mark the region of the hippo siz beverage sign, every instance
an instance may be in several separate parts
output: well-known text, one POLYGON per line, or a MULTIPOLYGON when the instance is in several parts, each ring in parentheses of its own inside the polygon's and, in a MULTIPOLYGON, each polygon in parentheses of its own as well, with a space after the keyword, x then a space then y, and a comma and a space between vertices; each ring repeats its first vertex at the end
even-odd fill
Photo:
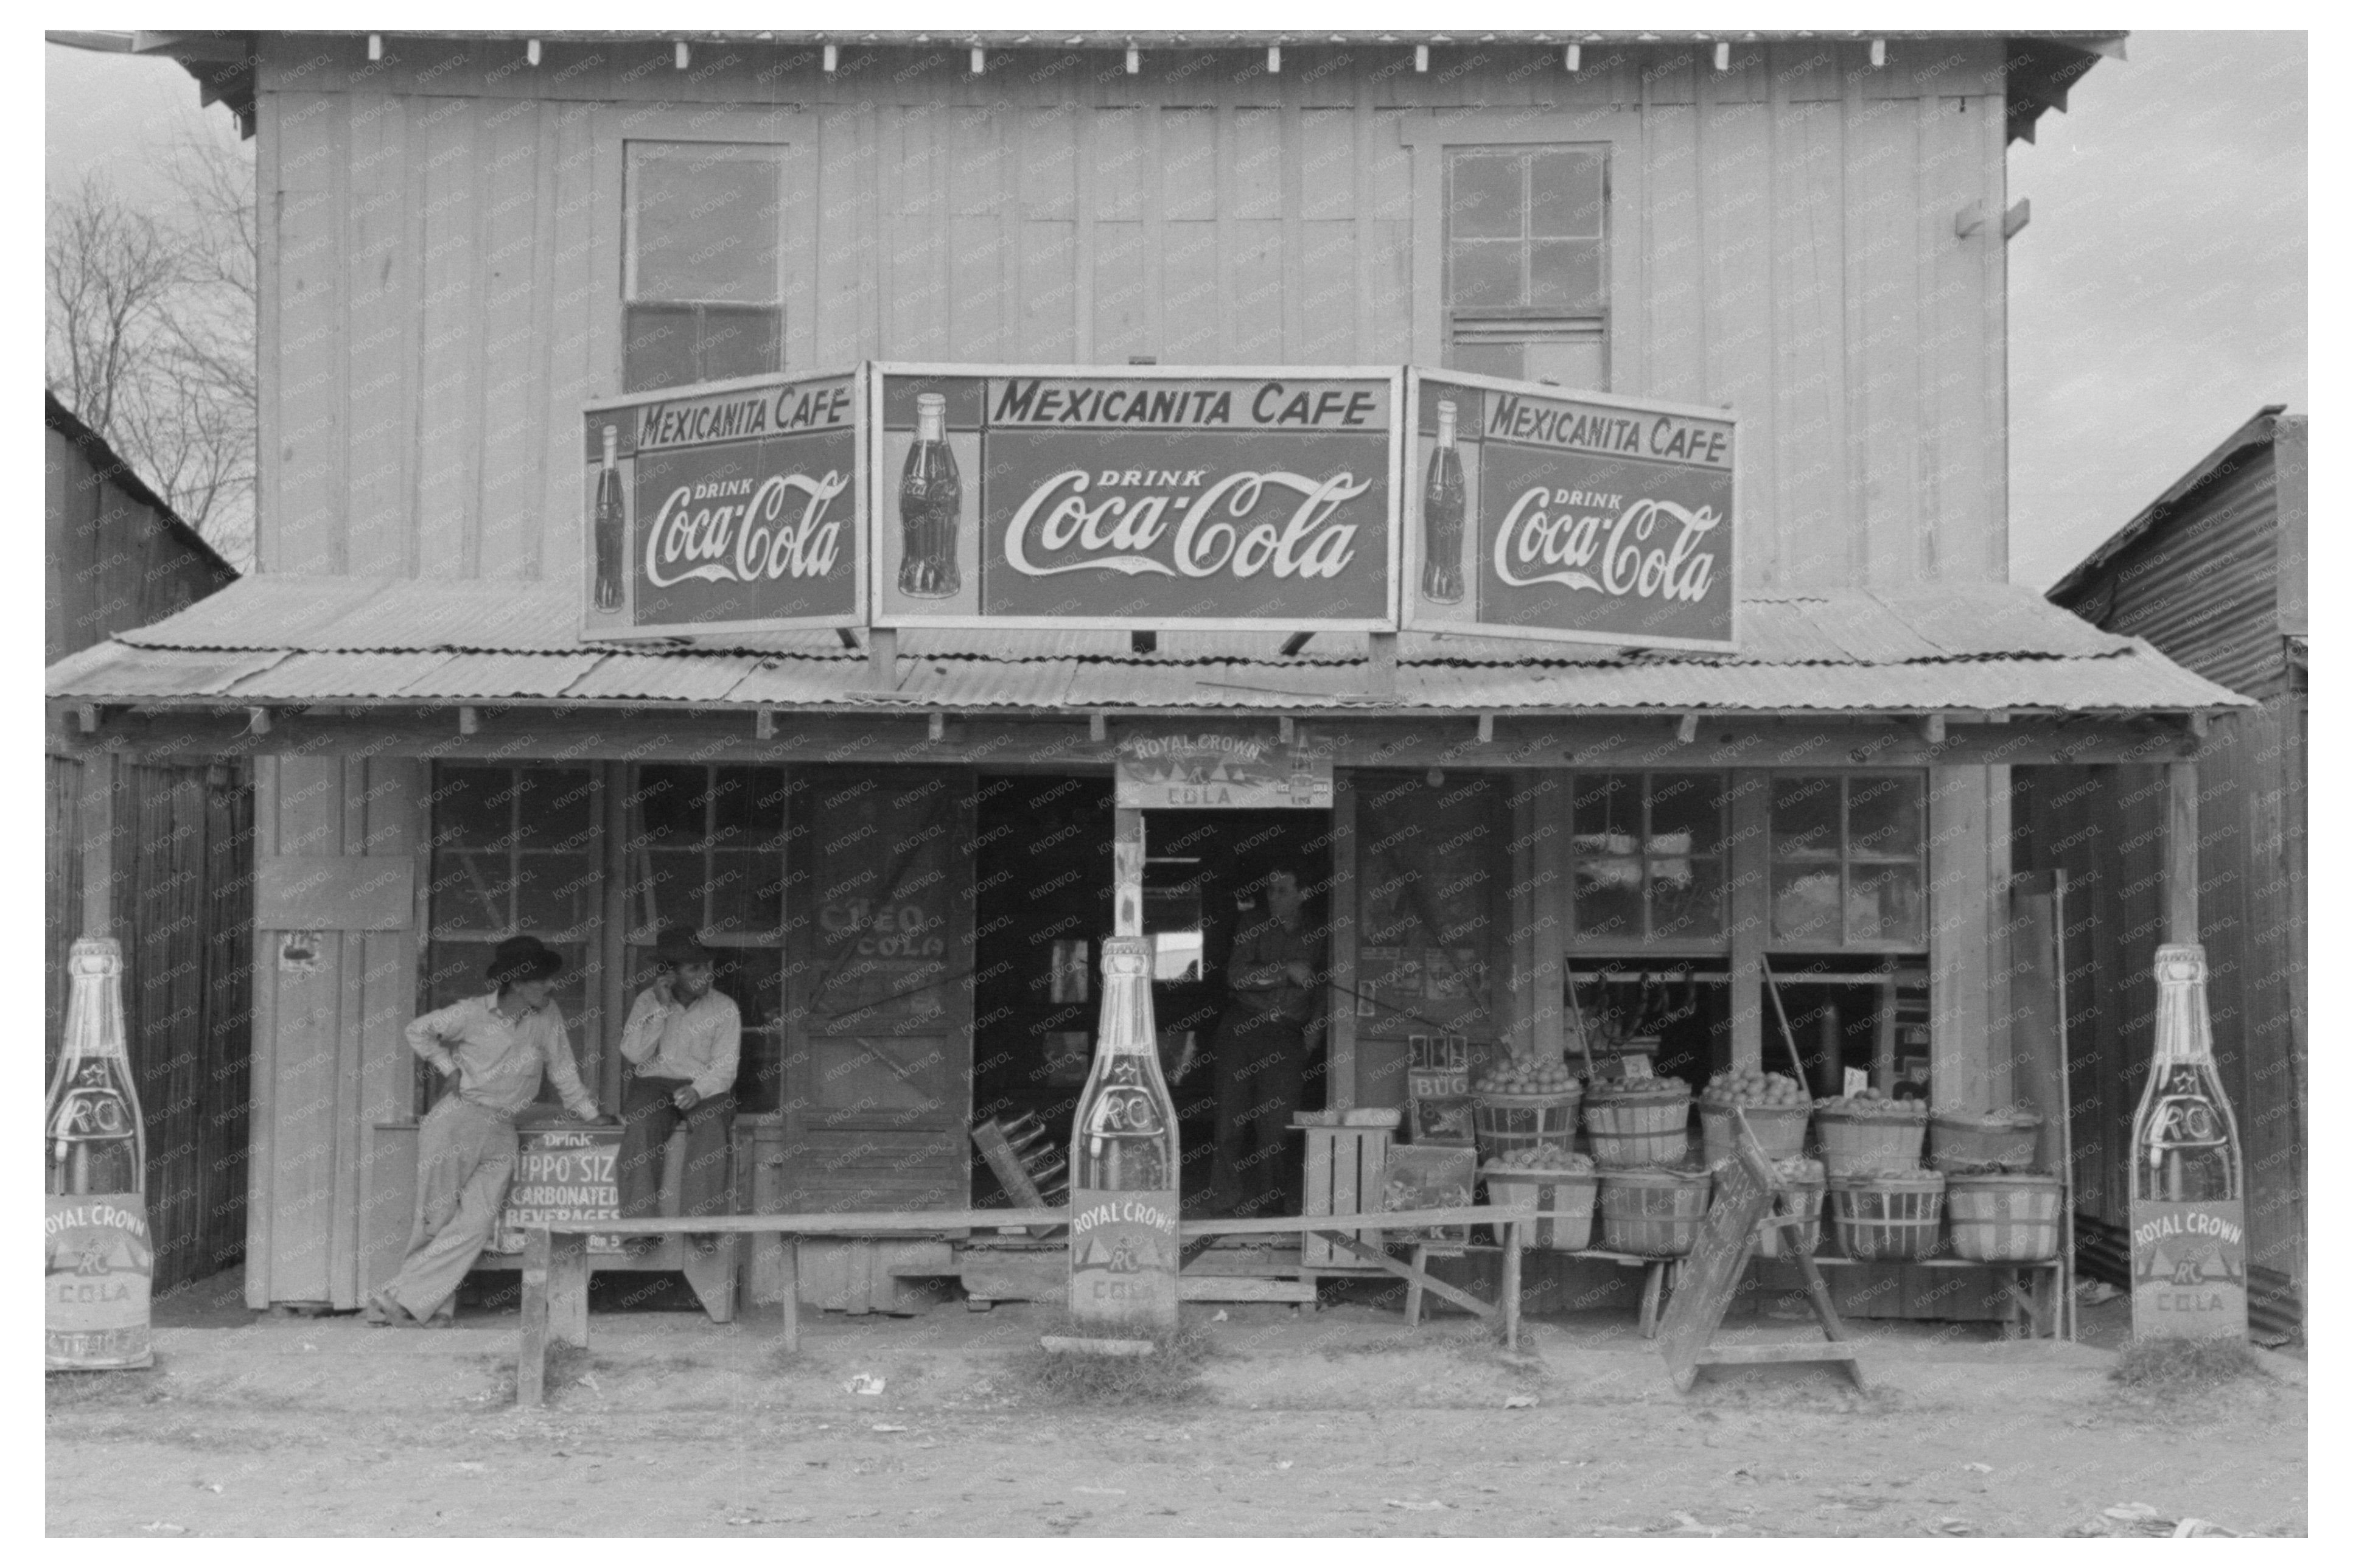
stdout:
POLYGON ((862 622, 865 595, 860 458, 860 373, 770 376, 635 395, 586 405, 585 636, 600 638, 669 637, 723 632, 852 626, 862 622))
POLYGON ((874 624, 1023 627, 1386 629, 1394 626, 1399 372, 1386 370, 1085 369, 957 366, 877 366, 873 379, 874 624))
POLYGON ((1583 393, 1465 374, 1409 372, 1402 625, 1409 629, 1725 651, 1736 648, 1736 418, 1727 412, 1583 393))

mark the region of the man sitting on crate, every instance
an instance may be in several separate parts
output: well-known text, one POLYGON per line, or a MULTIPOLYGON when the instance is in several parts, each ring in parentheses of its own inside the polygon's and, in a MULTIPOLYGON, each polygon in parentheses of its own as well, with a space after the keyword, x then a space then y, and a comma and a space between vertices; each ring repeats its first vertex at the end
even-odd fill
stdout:
MULTIPOLYGON (((622 1215, 628 1219, 657 1217, 666 1143, 682 1119, 687 1134, 679 1212, 686 1217, 724 1214, 733 1207, 726 1164, 740 1047, 741 1017, 735 1002, 712 988, 718 953, 702 945, 691 929, 674 925, 660 931, 655 952, 658 977, 637 999, 624 1026, 619 1047, 626 1063, 617 1176, 622 1215)), ((653 1250, 659 1238, 633 1237, 626 1244, 633 1254, 653 1250)), ((697 1234, 691 1242, 702 1252, 715 1249, 716 1237, 697 1234)))
POLYGON ((586 1121, 599 1121, 597 1107, 578 1077, 565 1026, 549 993, 564 959, 527 934, 499 943, 485 976, 496 989, 418 1017, 406 1030, 410 1047, 455 1083, 426 1116, 420 1129, 416 1218, 409 1247, 396 1277, 371 1295, 365 1317, 374 1324, 406 1327, 444 1322, 459 1284, 491 1239, 513 1174, 519 1148, 514 1116, 535 1101, 543 1077, 554 1081, 570 1112, 586 1121))
POLYGON ((1307 928, 1301 914, 1302 896, 1296 871, 1280 867, 1266 877, 1268 915, 1238 934, 1226 970, 1231 998, 1219 1020, 1214 1050, 1218 1100, 1217 1150, 1209 1206, 1213 1213, 1262 1217, 1278 1213, 1285 1196, 1296 1186, 1290 1121, 1301 1100, 1308 1050, 1307 1033, 1320 1003, 1324 972, 1322 932, 1307 928))

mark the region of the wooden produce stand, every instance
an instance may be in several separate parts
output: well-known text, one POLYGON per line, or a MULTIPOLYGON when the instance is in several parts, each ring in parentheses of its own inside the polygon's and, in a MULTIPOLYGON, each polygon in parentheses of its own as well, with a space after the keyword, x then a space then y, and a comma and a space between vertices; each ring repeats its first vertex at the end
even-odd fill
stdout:
POLYGON ((1661 1349, 1677 1391, 1688 1392, 1703 1367, 1820 1362, 1839 1364, 1859 1390, 1866 1385, 1861 1366, 1810 1252, 1796 1251, 1810 1302, 1828 1342, 1712 1343, 1755 1246, 1759 1223, 1794 1226, 1805 1224, 1788 1202, 1786 1188, 1749 1130, 1745 1115, 1736 1110, 1736 1158, 1718 1174, 1713 1203, 1667 1310, 1661 1334, 1661 1349))

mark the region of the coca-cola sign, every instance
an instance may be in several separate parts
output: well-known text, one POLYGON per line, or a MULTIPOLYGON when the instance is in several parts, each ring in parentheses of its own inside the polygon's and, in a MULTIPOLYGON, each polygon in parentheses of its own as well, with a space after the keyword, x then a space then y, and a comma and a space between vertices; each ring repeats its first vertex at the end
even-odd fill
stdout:
POLYGON ((586 409, 586 634, 604 638, 857 625, 863 620, 863 523, 860 502, 860 377, 854 373, 811 377, 773 377, 688 388, 592 405, 586 409))
POLYGON ((1729 650, 1736 647, 1735 418, 1726 412, 1584 394, 1473 375, 1413 374, 1403 624, 1410 628, 1639 646, 1729 650))
POLYGON ((1208 373, 1152 367, 1107 372, 880 366, 876 379, 877 624, 1148 627, 1280 626, 1287 629, 1386 628, 1394 625, 1396 373, 1281 370, 1208 373))

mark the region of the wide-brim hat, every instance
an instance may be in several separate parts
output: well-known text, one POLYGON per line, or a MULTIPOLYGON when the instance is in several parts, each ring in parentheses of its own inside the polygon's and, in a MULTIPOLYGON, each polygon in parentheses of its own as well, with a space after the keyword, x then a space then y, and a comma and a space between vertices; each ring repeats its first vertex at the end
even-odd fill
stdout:
POLYGON ((505 940, 498 945, 485 973, 491 983, 501 985, 552 978, 565 968, 565 959, 533 936, 523 935, 505 940))
POLYGON ((720 954, 702 943, 693 929, 683 925, 664 927, 658 934, 654 955, 656 964, 672 967, 701 963, 716 964, 720 954))

